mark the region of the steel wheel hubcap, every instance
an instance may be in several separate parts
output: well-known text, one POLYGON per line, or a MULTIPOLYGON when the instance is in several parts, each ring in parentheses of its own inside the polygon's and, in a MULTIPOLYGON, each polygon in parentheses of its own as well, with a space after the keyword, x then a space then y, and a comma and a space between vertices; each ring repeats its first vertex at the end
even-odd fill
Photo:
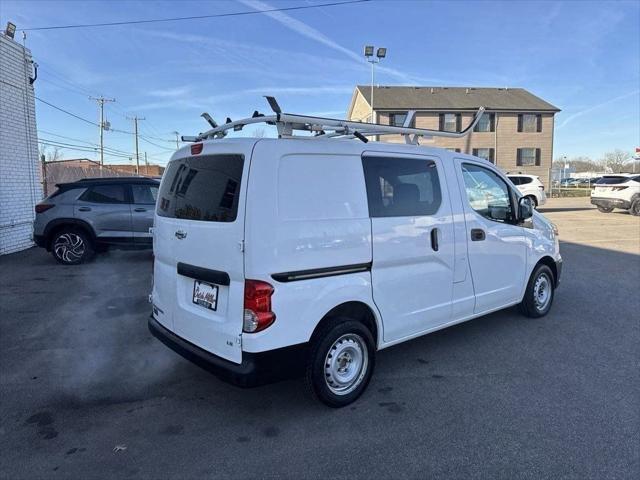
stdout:
POLYGON ((338 395, 345 395, 353 391, 362 381, 366 374, 368 366, 368 352, 367 347, 364 341, 359 335, 353 334, 346 334, 337 339, 330 348, 325 359, 325 380, 328 387, 331 392, 338 395))
POLYGON ((536 280, 534 287, 534 302, 536 307, 538 311, 543 311, 548 305, 551 299, 551 282, 547 274, 542 273, 536 280))
POLYGON ((79 235, 72 233, 66 233, 59 236, 56 240, 54 246, 54 251, 57 257, 66 262, 74 262, 79 260, 84 255, 86 248, 84 241, 79 235))

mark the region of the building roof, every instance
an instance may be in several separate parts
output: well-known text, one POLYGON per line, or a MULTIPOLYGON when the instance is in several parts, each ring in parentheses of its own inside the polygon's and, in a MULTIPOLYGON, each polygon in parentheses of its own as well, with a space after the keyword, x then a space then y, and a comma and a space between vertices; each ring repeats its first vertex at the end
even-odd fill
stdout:
MULTIPOLYGON (((559 108, 545 101, 522 88, 447 87, 411 86, 376 86, 374 90, 374 109, 391 110, 395 109, 410 110, 475 110, 483 105, 487 110, 508 111, 533 111, 560 112, 559 108)), ((358 92, 363 96, 366 102, 370 104, 371 86, 358 85, 355 90, 349 110, 350 115, 355 99, 358 92)))

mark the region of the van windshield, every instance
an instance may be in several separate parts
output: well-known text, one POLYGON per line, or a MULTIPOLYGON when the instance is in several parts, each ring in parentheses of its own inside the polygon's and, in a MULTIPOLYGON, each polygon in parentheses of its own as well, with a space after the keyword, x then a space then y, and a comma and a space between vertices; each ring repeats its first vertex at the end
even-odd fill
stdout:
POLYGON ((182 219, 218 222, 232 222, 236 220, 244 161, 243 155, 225 154, 185 158, 171 161, 165 173, 158 196, 157 211, 158 216, 182 219))

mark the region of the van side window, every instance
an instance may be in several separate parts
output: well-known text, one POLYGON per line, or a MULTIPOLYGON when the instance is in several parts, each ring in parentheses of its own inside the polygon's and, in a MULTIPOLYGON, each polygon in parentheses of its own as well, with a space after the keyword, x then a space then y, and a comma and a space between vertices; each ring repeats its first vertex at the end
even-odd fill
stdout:
POLYGON ((493 221, 504 222, 510 222, 513 218, 513 210, 509 188, 506 183, 494 172, 488 169, 472 164, 462 164, 462 170, 465 188, 470 206, 479 214, 493 221))
POLYGON ((365 177, 370 217, 393 217, 434 215, 438 210, 441 203, 441 190, 435 162, 427 159, 369 156, 364 156, 362 160, 365 177))

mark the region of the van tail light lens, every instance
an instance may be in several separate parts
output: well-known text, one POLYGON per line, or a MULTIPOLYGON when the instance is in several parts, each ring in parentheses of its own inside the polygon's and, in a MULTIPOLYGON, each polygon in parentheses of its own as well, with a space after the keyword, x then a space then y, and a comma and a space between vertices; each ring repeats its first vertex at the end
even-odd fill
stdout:
POLYGON ((201 143, 194 143, 196 144, 192 144, 190 148, 191 154, 194 155, 200 154, 203 150, 203 144, 201 143))
POLYGON ((275 289, 269 283, 256 280, 245 280, 244 299, 243 331, 247 333, 255 333, 265 329, 274 323, 276 316, 271 310, 271 297, 275 289))
POLYGON ((52 204, 40 203, 35 205, 35 213, 40 214, 38 213, 42 213, 54 207, 54 205, 52 204))

